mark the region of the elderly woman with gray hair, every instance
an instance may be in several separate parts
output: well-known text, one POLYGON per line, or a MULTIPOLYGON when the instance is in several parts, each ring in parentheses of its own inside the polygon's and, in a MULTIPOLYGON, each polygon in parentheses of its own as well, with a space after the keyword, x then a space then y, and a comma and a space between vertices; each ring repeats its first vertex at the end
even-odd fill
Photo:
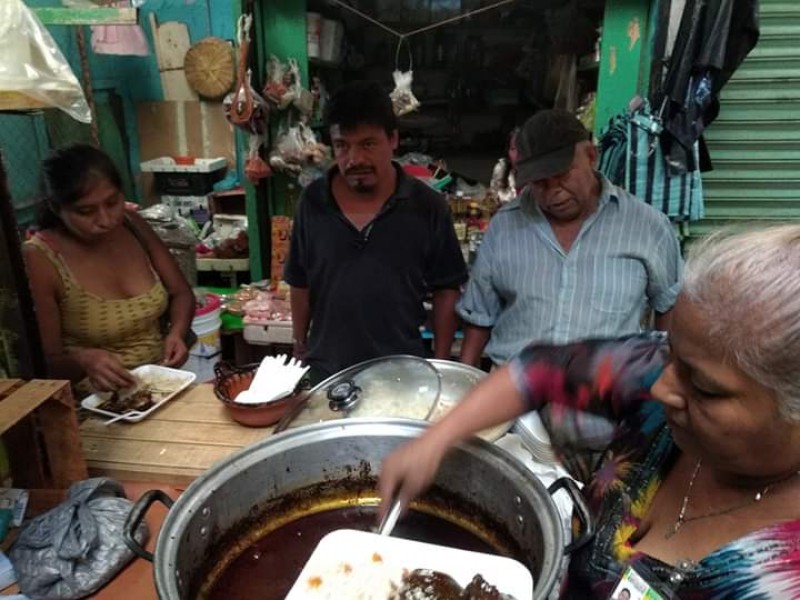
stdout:
POLYGON ((608 598, 620 581, 636 572, 658 593, 686 598, 800 598, 800 276, 800 226, 791 225, 741 233, 725 231, 693 246, 685 268, 683 290, 674 309, 670 335, 646 334, 615 340, 591 340, 566 346, 529 346, 506 367, 491 374, 447 417, 385 459, 379 484, 384 504, 395 492, 408 502, 431 482, 447 449, 477 431, 549 404, 552 408, 551 434, 591 438, 594 413, 610 418, 617 426, 584 491, 597 519, 597 533, 590 543, 574 554, 562 590, 567 598, 608 598))

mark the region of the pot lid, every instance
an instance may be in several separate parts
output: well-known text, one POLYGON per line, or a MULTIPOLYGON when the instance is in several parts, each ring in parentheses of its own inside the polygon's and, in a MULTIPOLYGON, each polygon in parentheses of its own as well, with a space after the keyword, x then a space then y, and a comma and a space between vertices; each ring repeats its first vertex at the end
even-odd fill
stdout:
POLYGON ((436 406, 441 388, 441 379, 436 367, 423 358, 406 355, 393 355, 356 364, 328 378, 309 391, 303 409, 291 426, 295 427, 310 423, 352 417, 398 417, 427 420, 436 406))

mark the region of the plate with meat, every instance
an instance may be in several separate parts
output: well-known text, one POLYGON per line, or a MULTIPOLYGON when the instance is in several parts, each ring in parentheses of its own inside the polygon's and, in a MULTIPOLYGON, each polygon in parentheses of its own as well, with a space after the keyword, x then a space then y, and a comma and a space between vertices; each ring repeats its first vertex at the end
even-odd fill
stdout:
POLYGON ((136 422, 140 421, 188 387, 196 378, 195 374, 187 371, 154 365, 144 365, 130 371, 137 382, 133 387, 115 392, 105 392, 92 394, 81 401, 82 408, 118 421, 136 422))
POLYGON ((328 534, 319 542, 285 600, 340 599, 344 598, 366 600, 531 600, 533 593, 533 578, 528 568, 516 560, 498 555, 469 551, 362 531, 342 529, 328 534))

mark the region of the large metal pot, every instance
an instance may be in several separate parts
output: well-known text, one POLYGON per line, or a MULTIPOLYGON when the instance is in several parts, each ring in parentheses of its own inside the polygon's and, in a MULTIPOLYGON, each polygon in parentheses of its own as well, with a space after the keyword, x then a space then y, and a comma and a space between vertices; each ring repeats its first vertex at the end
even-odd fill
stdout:
MULTIPOLYGON (((426 424, 402 419, 369 420, 351 419, 303 427, 265 439, 220 462, 190 485, 170 510, 158 537, 154 560, 156 587, 161 600, 193 599, 220 556, 245 549, 241 538, 264 515, 269 515, 283 499, 316 486, 341 483, 342 489, 352 489, 353 503, 376 503, 375 482, 383 458, 396 446, 420 435, 426 424)), ((479 439, 473 439, 450 452, 437 475, 432 492, 424 497, 446 498, 454 521, 488 521, 480 526, 498 541, 495 546, 528 565, 535 579, 534 598, 545 599, 555 585, 565 545, 560 519, 550 494, 564 487, 574 497, 583 521, 588 521, 586 509, 575 488, 560 480, 548 491, 528 470, 506 452, 479 439)), ((152 491, 138 501, 125 528, 131 531, 154 501, 170 502, 152 491)), ((140 556, 149 554, 127 541, 140 556)))

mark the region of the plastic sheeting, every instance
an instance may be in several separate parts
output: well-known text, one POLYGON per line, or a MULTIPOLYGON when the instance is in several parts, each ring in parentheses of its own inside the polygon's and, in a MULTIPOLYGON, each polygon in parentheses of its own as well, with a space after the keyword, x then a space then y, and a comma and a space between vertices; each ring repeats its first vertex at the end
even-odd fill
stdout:
MULTIPOLYGON (((35 518, 25 525, 9 554, 22 592, 34 600, 71 600, 85 597, 106 584, 134 557, 133 553, 124 543, 122 533, 124 523, 132 507, 132 502, 124 498, 124 490, 118 482, 104 478, 94 478, 72 484, 66 501, 50 511, 35 518)), ((142 545, 149 535, 143 522, 134 536, 142 545)))
POLYGON ((1 0, 0 5, 0 90, 21 93, 64 111, 77 120, 84 123, 91 123, 91 112, 79 82, 51 35, 34 14, 21 0, 1 0))

